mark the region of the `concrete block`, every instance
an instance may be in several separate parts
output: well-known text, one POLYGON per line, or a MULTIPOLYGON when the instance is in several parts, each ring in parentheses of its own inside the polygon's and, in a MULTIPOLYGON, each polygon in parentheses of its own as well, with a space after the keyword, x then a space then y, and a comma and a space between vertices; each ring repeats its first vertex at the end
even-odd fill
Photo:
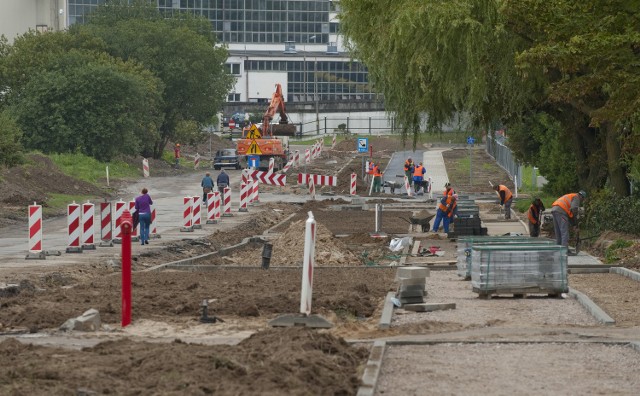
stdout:
POLYGON ((404 309, 404 305, 407 304, 419 304, 424 303, 424 298, 422 297, 408 297, 404 298, 401 298, 399 299, 404 309))
POLYGON ((421 245, 421 242, 417 240, 414 240, 411 253, 412 256, 416 256, 419 254, 421 245))
POLYGON ((94 309, 89 309, 80 316, 76 318, 68 319, 60 328, 61 330, 66 331, 74 330, 79 331, 95 331, 99 330, 101 326, 101 322, 100 315, 98 311, 94 309))
POLYGON ((399 283, 400 287, 408 286, 413 285, 419 285, 424 287, 426 284, 426 278, 407 278, 403 279, 396 279, 399 283))
POLYGON ((425 278, 429 276, 429 269, 424 267, 399 267, 396 274, 396 278, 399 279, 425 278))
POLYGON ((403 309, 410 311, 419 312, 430 312, 442 310, 456 309, 456 303, 422 303, 420 304, 411 304, 403 305, 403 309))
POLYGON ((424 292, 425 290, 425 285, 423 284, 419 284, 415 285, 401 285, 399 288, 399 292, 412 291, 420 291, 424 292))
POLYGON ((386 329, 390 328, 390 325, 393 313, 394 305, 391 299, 396 297, 394 292, 388 292, 385 300, 383 309, 379 323, 378 328, 381 329, 386 329))
POLYGON ((402 298, 417 297, 424 297, 426 293, 425 292, 424 290, 404 290, 406 291, 401 291, 397 293, 397 296, 402 299, 402 298))

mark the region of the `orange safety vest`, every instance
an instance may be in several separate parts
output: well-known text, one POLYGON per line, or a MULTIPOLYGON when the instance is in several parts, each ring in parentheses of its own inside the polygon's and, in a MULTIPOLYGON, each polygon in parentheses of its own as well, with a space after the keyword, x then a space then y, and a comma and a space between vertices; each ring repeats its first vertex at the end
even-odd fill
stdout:
POLYGON ((404 165, 404 170, 405 172, 409 171, 412 165, 412 163, 407 160, 404 165))
POLYGON ((369 164, 369 168, 367 172, 369 174, 373 174, 374 166, 375 166, 373 162, 370 162, 369 164))
POLYGON ((451 195, 455 194, 455 190, 453 188, 449 188, 449 189, 444 191, 444 195, 448 195, 453 196, 451 195))
POLYGON ((576 193, 569 193, 559 198, 555 201, 553 202, 552 206, 557 206, 561 208, 566 212, 569 217, 569 218, 573 218, 573 213, 571 210, 571 203, 575 196, 579 194, 576 193))
POLYGON ((499 191, 503 191, 505 194, 504 202, 506 202, 510 199, 512 198, 512 194, 510 190, 506 186, 502 185, 499 185, 499 191))
POLYGON ((381 177, 382 175, 382 174, 378 165, 374 166, 372 173, 373 172, 374 177, 381 177))
POLYGON ((442 200, 440 200, 439 205, 438 204, 439 209, 446 213, 449 208, 447 206, 451 207, 452 201, 454 200, 452 196, 450 195, 446 195, 446 205, 442 203, 442 200))
POLYGON ((539 209, 537 205, 533 204, 532 204, 529 209, 528 214, 528 218, 532 225, 533 224, 537 224, 539 220, 539 209))
POLYGON ((422 177, 423 175, 423 171, 424 167, 419 165, 417 167, 416 165, 414 172, 414 176, 417 176, 422 177))
POLYGON ((452 195, 451 197, 451 201, 450 212, 448 213, 448 217, 452 218, 454 214, 455 210, 457 206, 457 201, 452 195))

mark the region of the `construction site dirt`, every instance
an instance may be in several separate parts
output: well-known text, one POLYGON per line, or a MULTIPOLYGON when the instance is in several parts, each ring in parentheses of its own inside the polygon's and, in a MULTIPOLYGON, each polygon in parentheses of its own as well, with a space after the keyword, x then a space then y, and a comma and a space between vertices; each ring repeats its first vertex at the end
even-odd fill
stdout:
MULTIPOLYGON (((364 191, 369 185, 361 180, 362 160, 352 139, 324 152, 322 158, 287 174, 291 178, 298 172, 339 175, 337 187, 321 186, 317 200, 300 203, 299 198, 309 193, 293 182, 286 187, 264 186, 261 192, 279 198, 251 207, 252 215, 232 229, 214 231, 199 239, 153 240, 150 248, 133 256, 133 324, 121 329, 121 275, 118 257, 89 260, 82 265, 13 267, 0 270, 0 341, 0 394, 108 394, 357 394, 373 340, 406 342, 411 339, 429 343, 454 342, 441 366, 430 366, 428 377, 447 377, 469 355, 468 342, 513 342, 516 348, 520 344, 546 342, 540 355, 550 362, 567 354, 566 345, 584 340, 620 343, 640 338, 640 311, 640 283, 616 274, 569 274, 569 285, 586 294, 616 320, 616 324, 605 326, 592 317, 575 299, 538 297, 519 299, 504 297, 481 301, 455 273, 456 243, 442 234, 425 233, 411 225, 410 217, 425 209, 435 213, 435 202, 424 197, 410 202, 388 192, 369 197, 364 191), (388 292, 396 291, 396 266, 413 262, 435 268, 427 279, 427 302, 457 302, 456 310, 420 313, 396 309, 389 328, 378 327, 388 292), (299 313, 305 223, 310 211, 317 222, 316 263, 313 281, 313 312, 333 323, 332 329, 270 328, 268 322, 282 314, 299 313), (103 324, 97 332, 59 331, 60 325, 92 308, 98 311, 103 324), (392 239, 408 236, 420 241, 421 250, 413 254, 410 249, 393 252, 388 248, 392 239), (387 237, 375 237, 375 203, 384 206, 381 230, 387 237), (358 196, 352 205, 346 175, 358 173, 358 196), (273 247, 268 269, 261 268, 264 243, 273 247), (222 320, 203 324, 203 301, 207 301, 208 315, 222 320), (181 260, 202 257, 180 269, 181 260)), ((418 388, 392 382, 424 364, 409 351, 404 362, 390 346, 390 363, 382 363, 391 371, 382 373, 378 394, 419 393, 418 388)), ((386 164, 396 150, 404 149, 395 140, 375 137, 369 143, 385 150, 374 155, 374 159, 386 164)), ((481 177, 507 183, 503 171, 480 153, 477 168, 486 170, 481 177)), ((487 182, 464 186, 464 176, 448 175, 459 192, 492 193, 487 182)), ((185 178, 168 172, 161 185, 179 190, 185 178)), ((640 357, 620 352, 620 365, 638 368, 640 357)), ((492 390, 508 384, 506 379, 492 378, 479 389, 492 390)), ((626 395, 640 380, 624 377, 626 387, 609 388, 626 395)), ((590 373, 571 372, 573 391, 583 391, 578 382, 590 373)), ((453 150, 444 152, 445 163, 462 155, 469 151, 453 150)), ((425 374, 414 373, 416 387, 425 374)), ((460 389, 442 386, 443 393, 460 389)), ((488 213, 495 209, 491 204, 482 210, 488 213)))

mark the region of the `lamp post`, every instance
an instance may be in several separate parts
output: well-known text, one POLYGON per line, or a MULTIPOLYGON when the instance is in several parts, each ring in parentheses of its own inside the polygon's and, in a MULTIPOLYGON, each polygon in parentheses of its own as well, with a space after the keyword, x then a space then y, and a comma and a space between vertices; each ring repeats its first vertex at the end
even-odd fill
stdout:
POLYGON ((314 63, 314 100, 315 104, 316 120, 316 133, 318 136, 319 132, 319 100, 317 86, 317 58, 315 58, 314 63))

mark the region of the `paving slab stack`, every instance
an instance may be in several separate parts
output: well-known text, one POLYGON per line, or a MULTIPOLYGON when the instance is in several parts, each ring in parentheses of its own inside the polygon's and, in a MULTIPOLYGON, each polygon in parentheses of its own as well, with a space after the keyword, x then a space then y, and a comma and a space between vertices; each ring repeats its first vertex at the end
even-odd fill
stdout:
POLYGON ((396 274, 396 280, 398 283, 398 290, 396 296, 400 301, 403 306, 407 305, 424 303, 424 299, 427 295, 426 286, 426 279, 429 275, 429 269, 424 267, 399 267, 396 274))
POLYGON ((472 247, 483 245, 507 245, 511 246, 524 245, 555 245, 555 241, 545 238, 536 238, 528 236, 465 236, 457 239, 457 260, 456 264, 458 276, 467 280, 471 280, 472 254, 472 247))
POLYGON ((477 235, 487 235, 487 228, 482 226, 481 219, 479 215, 479 208, 475 201, 470 199, 467 197, 459 196, 457 203, 457 216, 453 220, 453 231, 448 233, 448 238, 456 238, 460 236, 477 235))
POLYGON ((505 293, 510 294, 543 293, 555 295, 568 292, 567 269, 567 247, 555 245, 513 245, 505 244, 499 245, 489 244, 472 246, 471 283, 474 292, 482 296, 488 296, 505 293))

